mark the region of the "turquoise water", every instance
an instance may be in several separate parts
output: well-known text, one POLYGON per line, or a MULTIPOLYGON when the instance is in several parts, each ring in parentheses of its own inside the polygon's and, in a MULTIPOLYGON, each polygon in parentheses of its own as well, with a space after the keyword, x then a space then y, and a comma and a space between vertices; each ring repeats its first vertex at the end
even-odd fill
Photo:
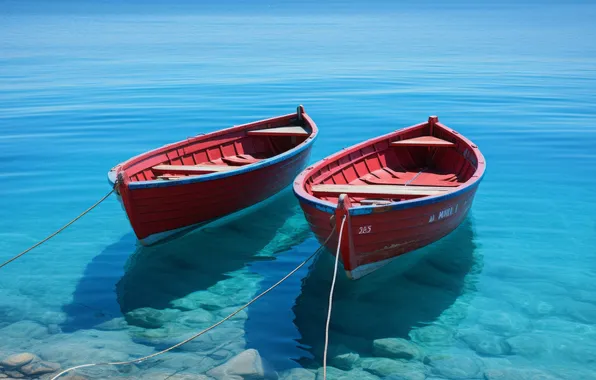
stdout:
MULTIPOLYGON (((596 127, 595 5, 563 4, 479 6, 392 5, 381 1, 369 7, 334 3, 327 6, 313 3, 269 6, 258 1, 256 8, 228 3, 203 9, 189 5, 172 9, 153 3, 122 8, 108 2, 95 8, 64 2, 54 7, 40 3, 0 2, 0 180, 0 260, 9 258, 58 228, 109 191, 105 174, 113 165, 141 152, 200 133, 289 112, 302 103, 321 129, 310 160, 314 161, 359 141, 425 120, 432 114, 479 145, 489 165, 468 220, 450 236, 424 250, 426 260, 403 275, 395 275, 397 262, 360 281, 338 278, 330 338, 331 378, 482 379, 596 379, 596 127), (427 358, 395 361, 379 357, 372 348, 374 339, 405 338, 427 358)), ((139 248, 124 214, 113 197, 56 238, 0 271, 0 356, 26 351, 64 367, 98 361, 134 359, 183 339, 218 320, 278 280, 318 247, 290 190, 253 212, 154 248, 139 248)), ((166 378, 172 374, 201 374, 244 350, 254 348, 283 379, 300 366, 314 371, 321 367, 327 299, 332 271, 331 258, 327 253, 269 295, 217 329, 173 353, 138 365, 80 370, 88 378, 166 378)))

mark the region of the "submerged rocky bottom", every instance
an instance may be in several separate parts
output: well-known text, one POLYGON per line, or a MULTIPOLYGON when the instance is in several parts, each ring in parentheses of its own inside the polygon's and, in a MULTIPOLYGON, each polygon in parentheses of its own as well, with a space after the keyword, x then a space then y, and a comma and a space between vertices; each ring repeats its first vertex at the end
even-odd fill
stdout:
MULTIPOLYGON (((341 334, 332 332, 327 371, 327 379, 378 379, 411 380, 468 379, 508 380, 591 379, 593 374, 584 368, 537 369, 530 359, 522 363, 515 354, 538 353, 545 348, 538 342, 530 342, 521 336, 503 339, 496 335, 478 331, 454 331, 447 326, 431 325, 413 331, 411 339, 397 338, 385 338, 359 342, 364 348, 360 353, 339 342, 341 334), (453 348, 457 343, 465 343, 469 347, 453 348)), ((313 361, 306 368, 298 367, 276 371, 256 349, 247 348, 244 332, 240 326, 247 314, 242 314, 227 326, 213 331, 181 348, 178 352, 170 353, 138 364, 119 366, 105 366, 78 370, 60 378, 75 380, 112 378, 131 379, 261 379, 304 380, 323 379, 323 369, 313 361)), ((45 344, 37 350, 40 356, 25 351, 7 356, 4 350, 0 364, 0 379, 50 379, 61 370, 61 362, 70 366, 77 357, 79 363, 125 360, 154 351, 132 341, 126 348, 137 348, 135 354, 117 343, 109 330, 97 330, 90 332, 74 334, 68 339, 45 340, 45 344)), ((12 325, 24 332, 41 334, 42 325, 24 321, 12 325)), ((127 322, 115 319, 102 328, 122 326, 127 322)), ((139 334, 154 341, 159 334, 148 331, 139 334)), ((570 347, 558 346, 561 353, 569 352, 570 347)), ((355 337, 351 337, 345 344, 353 343, 355 337)), ((162 343, 175 341, 163 338, 162 343)), ((201 312, 203 319, 209 314, 201 312)))
MULTIPOLYGON (((596 371, 592 368, 596 357, 596 290, 587 277, 576 276, 573 281, 551 281, 553 273, 527 270, 498 259, 484 260, 486 251, 477 246, 472 220, 468 220, 449 236, 421 251, 421 261, 401 273, 398 261, 358 281, 349 281, 341 272, 337 278, 329 338, 327 379, 457 380, 464 379, 509 380, 596 379, 596 371)), ((119 278, 103 278, 105 271, 95 269, 106 261, 119 266, 114 251, 127 255, 128 239, 107 249, 87 267, 87 279, 81 280, 70 304, 55 306, 40 303, 40 298, 29 294, 30 284, 0 289, 0 379, 50 379, 62 369, 81 364, 132 360, 163 350, 216 323, 259 294, 305 259, 318 247, 300 213, 294 208, 271 207, 260 211, 265 222, 256 229, 243 219, 220 228, 206 229, 170 242, 165 248, 142 248, 129 257, 119 278), (198 254, 197 247, 218 253, 218 257, 198 254)), ((72 379, 323 379, 324 330, 333 264, 332 256, 326 252, 271 293, 226 322, 176 350, 137 364, 84 368, 63 376, 72 379)))

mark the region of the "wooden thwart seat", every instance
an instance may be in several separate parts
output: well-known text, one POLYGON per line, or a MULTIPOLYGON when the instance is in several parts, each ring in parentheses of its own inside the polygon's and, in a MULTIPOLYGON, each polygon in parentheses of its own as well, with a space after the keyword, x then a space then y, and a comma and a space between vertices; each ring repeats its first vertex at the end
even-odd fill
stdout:
POLYGON ((455 144, 451 142, 432 136, 423 136, 419 137, 403 140, 391 142, 390 146, 405 146, 438 147, 455 147, 455 144))
POLYGON ((157 173, 180 174, 201 174, 208 173, 221 172, 235 169, 233 167, 225 165, 163 165, 158 165, 152 168, 153 171, 157 173))
POLYGON ((166 174, 164 175, 160 175, 156 176, 156 179, 161 180, 175 180, 184 178, 188 178, 188 176, 178 175, 172 175, 166 174))
POLYGON ((461 185, 461 183, 457 182, 457 177, 453 174, 447 174, 443 175, 431 173, 423 173, 415 178, 411 175, 411 173, 401 173, 405 178, 386 177, 380 178, 370 173, 360 178, 360 179, 368 184, 375 185, 403 185, 420 187, 418 186, 435 187, 457 187, 461 185))
POLYGON ((304 137, 310 135, 303 127, 299 126, 282 126, 284 127, 279 127, 248 131, 248 135, 271 136, 293 136, 304 137))
POLYGON ((251 155, 245 154, 239 154, 235 156, 222 157, 222 161, 223 161, 228 164, 237 166, 241 166, 251 164, 258 162, 262 160, 262 158, 255 157, 251 155))
POLYGON ((390 202, 392 201, 377 199, 364 199, 359 201, 359 203, 363 205, 387 205, 393 202, 390 202))
POLYGON ((351 196, 359 196, 389 198, 393 197, 400 198, 407 198, 429 196, 441 195, 453 190, 453 188, 443 187, 408 186, 390 185, 347 185, 325 184, 312 186, 312 193, 320 195, 332 195, 347 194, 351 196))

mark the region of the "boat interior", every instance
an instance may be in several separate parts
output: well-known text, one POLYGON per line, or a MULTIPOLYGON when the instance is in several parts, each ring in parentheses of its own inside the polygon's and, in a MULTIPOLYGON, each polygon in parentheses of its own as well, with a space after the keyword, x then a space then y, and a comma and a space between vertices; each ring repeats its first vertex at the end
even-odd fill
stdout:
POLYGON ((223 131, 195 137, 180 143, 174 144, 149 152, 135 159, 125 168, 127 175, 131 182, 152 180, 169 181, 190 177, 233 170, 240 167, 256 163, 283 153, 303 143, 312 134, 312 129, 294 118, 289 126, 287 121, 260 125, 250 128, 228 131, 223 131))
POLYGON ((353 206, 380 205, 411 199, 439 195, 452 191, 461 186, 474 175, 476 168, 469 157, 469 145, 444 126, 426 123, 409 129, 385 139, 363 146, 359 149, 351 150, 336 158, 329 158, 329 162, 310 174, 305 183, 306 191, 317 198, 337 204, 339 194, 347 194, 353 206))

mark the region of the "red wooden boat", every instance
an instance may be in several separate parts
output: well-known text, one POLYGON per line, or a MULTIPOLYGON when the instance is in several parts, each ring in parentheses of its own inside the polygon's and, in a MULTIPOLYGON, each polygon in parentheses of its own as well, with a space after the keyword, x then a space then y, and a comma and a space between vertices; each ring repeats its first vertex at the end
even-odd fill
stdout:
POLYGON ((442 124, 433 115, 428 121, 369 140, 338 152, 307 168, 294 181, 294 190, 312 230, 321 242, 325 240, 336 226, 334 235, 326 245, 331 252, 336 252, 341 222, 346 217, 340 250, 344 268, 349 278, 359 279, 402 255, 438 240, 454 230, 466 216, 485 170, 485 160, 477 146, 460 134, 442 124))
POLYGON ((318 130, 314 122, 304 111, 300 105, 295 113, 255 122, 197 136, 147 152, 115 166, 107 175, 111 185, 116 184, 116 191, 136 235, 143 245, 150 245, 174 234, 215 220, 256 204, 277 193, 289 185, 298 173, 305 167, 318 130))

